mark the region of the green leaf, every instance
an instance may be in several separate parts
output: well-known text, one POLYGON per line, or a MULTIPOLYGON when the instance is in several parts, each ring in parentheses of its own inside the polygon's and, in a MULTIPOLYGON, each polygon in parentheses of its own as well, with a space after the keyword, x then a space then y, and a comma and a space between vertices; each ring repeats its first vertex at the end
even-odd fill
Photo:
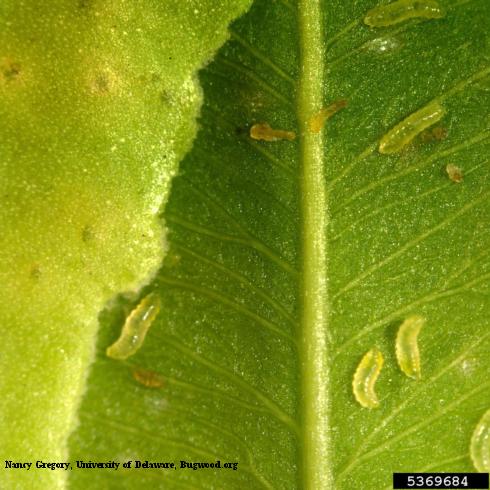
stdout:
POLYGON ((488 133, 489 109, 489 4, 483 0, 442 2, 446 15, 440 19, 414 19, 386 28, 369 28, 361 21, 376 1, 340 2, 256 0, 251 11, 233 26, 231 40, 201 75, 205 101, 201 117, 201 130, 175 181, 164 216, 170 249, 155 281, 143 293, 157 289, 163 306, 140 351, 125 362, 106 358, 105 349, 118 338, 124 319, 138 299, 124 298, 103 312, 96 359, 79 413, 79 425, 70 442, 70 461, 133 461, 132 469, 75 469, 69 472, 69 488, 220 488, 389 489, 393 471, 473 471, 469 448, 472 431, 489 406, 488 360, 489 340, 488 330, 490 255, 488 133), (434 101, 446 109, 442 119, 395 154, 383 155, 377 151, 380 139, 407 117, 434 101), (399 325, 412 314, 427 318, 418 338, 422 368, 419 382, 407 377, 396 364, 395 339, 399 325), (352 394, 352 377, 363 355, 376 345, 386 359, 375 387, 381 405, 371 410, 361 407, 352 394), (257 142, 248 136, 252 124, 265 122, 274 128, 297 132, 296 141, 257 142), (308 123, 320 109, 344 98, 349 104, 328 120, 322 133, 311 133, 308 123), (153 370, 164 382, 160 388, 147 388, 132 377, 142 370, 153 370), (179 469, 134 468, 134 461, 175 462, 179 469), (181 462, 221 462, 221 469, 179 468, 181 462), (444 170, 450 162, 463 170, 461 183, 452 182, 444 170), (238 462, 237 469, 223 467, 225 462, 238 462))
MULTIPOLYGON (((77 412, 94 352, 98 313, 111 298, 123 291, 137 291, 155 275, 168 245, 157 213, 167 201, 171 180, 183 155, 188 151, 197 129, 196 118, 203 98, 196 74, 228 36, 228 22, 244 11, 250 0, 195 1, 149 0, 136 2, 104 0, 53 0, 48 2, 5 0, 0 3, 0 172, 2 187, 0 199, 0 321, 4 334, 0 364, 1 461, 34 462, 39 459, 57 462, 68 459, 67 440, 77 421, 77 412)), ((0 473, 0 488, 62 489, 69 473, 65 471, 9 469, 0 473)))
MULTIPOLYGON (((72 440, 72 459, 211 462, 238 462, 238 470, 135 469, 98 476, 122 488, 222 488, 389 489, 393 471, 474 471, 469 454, 470 434, 489 403, 488 365, 489 189, 488 2, 445 2, 446 16, 437 20, 414 20, 383 29, 367 28, 361 19, 376 2, 336 3, 305 1, 293 3, 256 1, 251 11, 233 26, 231 40, 201 76, 205 94, 201 131, 175 182, 164 219, 170 230, 170 252, 153 286, 160 292, 163 306, 142 350, 124 363, 105 358, 104 350, 118 336, 125 312, 120 305, 104 314, 98 356, 81 413, 82 424, 72 440), (380 139, 396 124, 436 99, 446 109, 443 119, 397 153, 382 156, 377 150, 380 139), (427 318, 418 338, 423 379, 411 380, 397 367, 394 338, 402 321, 413 313, 427 318), (352 376, 363 355, 377 345, 386 361, 375 387, 381 406, 372 410, 361 407, 352 395, 352 376), (256 142, 247 135, 252 124, 262 122, 299 133, 297 141, 256 142), (349 104, 327 121, 323 134, 312 134, 307 127, 309 118, 323 107, 344 98, 349 104), (131 374, 136 368, 158 372, 165 386, 153 390, 136 383, 131 374), (465 173, 462 183, 451 182, 444 168, 451 162, 465 173)), ((90 471, 72 472, 73 488, 84 488, 95 477, 90 471)))
MULTIPOLYGON (((440 20, 417 19, 379 30, 362 25, 363 16, 376 2, 306 2, 256 1, 251 11, 233 26, 231 40, 201 76, 205 94, 200 133, 175 182, 164 217, 169 230, 170 251, 154 285, 162 298, 162 310, 140 351, 123 363, 105 358, 104 349, 118 337, 128 302, 104 313, 98 355, 80 414, 82 423, 72 440, 72 459, 210 462, 238 462, 238 469, 137 469, 97 474, 99 479, 121 488, 220 488, 389 489, 393 471, 475 471, 468 453, 472 431, 489 404, 488 362, 489 260, 489 182, 488 1, 445 2, 446 16, 440 20), (379 140, 394 126, 434 100, 445 108, 444 118, 397 153, 382 156, 378 151, 379 140), (410 380, 397 365, 394 342, 399 325, 413 313, 427 318, 418 338, 422 366, 421 381, 410 380), (375 387, 381 405, 371 410, 361 407, 352 394, 352 377, 363 355, 376 345, 386 359, 375 387), (253 141, 247 132, 252 124, 261 122, 298 133, 297 141, 253 141), (323 134, 313 134, 306 128, 310 117, 323 107, 344 98, 349 104, 327 121, 323 134), (160 389, 149 389, 131 379, 135 368, 156 371, 165 382, 160 389), (451 182, 444 168, 451 162, 465 173, 462 183, 451 182)), ((79 470, 70 474, 73 489, 92 483, 95 473, 79 470)))

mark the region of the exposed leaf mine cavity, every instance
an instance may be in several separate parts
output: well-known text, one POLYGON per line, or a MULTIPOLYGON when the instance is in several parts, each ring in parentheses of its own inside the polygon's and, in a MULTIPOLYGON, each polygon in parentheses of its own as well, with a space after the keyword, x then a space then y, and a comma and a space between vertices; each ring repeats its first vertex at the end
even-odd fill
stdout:
POLYGON ((106 352, 107 356, 116 359, 126 359, 136 353, 142 346, 148 331, 150 327, 160 311, 160 299, 157 293, 150 293, 142 299, 140 303, 134 308, 127 318, 120 335, 116 342, 107 348, 106 352))
POLYGON ((381 138, 378 149, 381 154, 391 154, 396 153, 406 146, 420 133, 440 120, 445 113, 444 108, 437 102, 433 102, 410 115, 390 130, 381 138))
POLYGON ((273 142, 282 140, 286 140, 293 141, 296 137, 296 133, 293 131, 282 130, 278 129, 274 129, 267 123, 258 123, 251 126, 249 135, 252 139, 265 141, 269 142, 273 142))
POLYGON ((415 18, 436 19, 444 17, 444 11, 438 2, 434 0, 399 0, 392 3, 378 6, 368 11, 365 16, 364 20, 365 24, 371 27, 385 27, 393 25, 415 18))
POLYGON ((420 331, 425 322, 425 318, 418 315, 414 315, 407 318, 401 325, 398 330, 396 340, 396 357, 401 370, 409 377, 416 379, 421 379, 421 370, 420 355, 417 340, 420 331))
POLYGON ((354 395, 359 404, 365 408, 371 409, 379 407, 379 401, 374 389, 375 384, 383 366, 384 360, 382 353, 378 348, 374 347, 364 355, 357 368, 354 375, 352 385, 354 395))

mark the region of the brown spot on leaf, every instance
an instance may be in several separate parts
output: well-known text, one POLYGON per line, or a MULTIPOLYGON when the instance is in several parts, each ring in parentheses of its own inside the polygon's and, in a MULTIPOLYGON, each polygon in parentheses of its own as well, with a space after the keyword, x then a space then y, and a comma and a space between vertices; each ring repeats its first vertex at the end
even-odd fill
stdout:
POLYGON ((140 368, 135 368, 132 372, 133 378, 140 384, 148 388, 160 388, 164 386, 164 382, 163 378, 159 374, 154 371, 140 368))
POLYGON ((450 180, 456 183, 461 183, 463 180, 463 174, 461 169, 457 166, 453 164, 448 164, 446 167, 446 171, 450 180))
POLYGON ((9 59, 3 59, 0 63, 0 73, 3 80, 7 83, 13 82, 19 78, 21 74, 21 66, 20 64, 9 59))
POLYGON ((41 276, 41 272, 40 267, 38 264, 34 264, 31 268, 30 273, 31 278, 37 281, 38 280, 39 280, 41 276))

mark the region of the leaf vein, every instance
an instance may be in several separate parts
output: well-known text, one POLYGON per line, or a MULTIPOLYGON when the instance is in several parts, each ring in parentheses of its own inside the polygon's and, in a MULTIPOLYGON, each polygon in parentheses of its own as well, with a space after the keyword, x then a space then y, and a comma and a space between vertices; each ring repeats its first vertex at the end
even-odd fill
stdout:
POLYGON ((431 385, 447 373, 464 361, 466 357, 470 352, 481 344, 490 336, 489 332, 472 343, 469 347, 465 349, 450 363, 438 372, 414 388, 411 393, 384 418, 380 422, 361 443, 354 451, 348 462, 338 474, 339 478, 348 474, 357 464, 358 458, 364 450, 380 431, 384 428, 402 411, 408 406, 410 402, 429 390, 431 385))
POLYGON ((337 299, 343 294, 357 286, 362 280, 381 268, 388 263, 397 258, 438 231, 440 230, 453 221, 470 210, 483 201, 490 195, 489 191, 478 198, 468 203, 458 211, 452 214, 438 224, 432 227, 412 240, 408 242, 396 251, 379 262, 368 268, 340 289, 332 298, 337 299))
POLYGON ((231 33, 231 38, 241 45, 242 47, 260 61, 271 68, 279 77, 291 84, 295 86, 296 82, 294 78, 272 61, 272 59, 251 45, 240 36, 233 30, 229 29, 230 35, 231 33))
POLYGON ((158 281, 165 284, 194 292, 202 295, 210 299, 227 306, 244 315, 254 320, 259 324, 263 326, 268 330, 278 336, 288 340, 294 345, 296 345, 296 341, 292 335, 274 323, 259 315, 245 306, 232 300, 228 297, 211 288, 202 286, 197 286, 190 282, 176 279, 159 274, 158 281))
POLYGON ((268 412, 285 425, 296 435, 298 434, 298 427, 295 421, 280 407, 272 400, 259 390, 253 386, 247 381, 214 362, 212 362, 198 354, 178 341, 171 339, 170 336, 160 337, 160 340, 164 343, 171 346, 194 361, 204 366, 214 372, 224 377, 234 384, 250 394, 261 403, 264 407, 268 409, 268 412))
POLYGON ((232 270, 220 263, 210 258, 206 257, 202 254, 191 250, 176 241, 171 242, 175 245, 178 250, 229 275, 245 286, 250 291, 258 295, 279 313, 285 317, 292 326, 297 327, 297 321, 286 308, 286 307, 260 288, 256 286, 247 278, 243 275, 232 270))

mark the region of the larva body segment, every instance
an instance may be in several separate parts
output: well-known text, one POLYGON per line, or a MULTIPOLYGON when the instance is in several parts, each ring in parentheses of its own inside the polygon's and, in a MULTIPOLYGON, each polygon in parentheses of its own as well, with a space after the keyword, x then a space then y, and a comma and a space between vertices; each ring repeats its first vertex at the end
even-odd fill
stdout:
POLYGON ((425 322, 425 318, 418 315, 413 315, 404 320, 404 321, 399 328, 396 339, 396 356, 400 369, 409 377, 420 380, 421 376, 420 355, 417 342, 417 338, 420 331, 425 322))
POLYGON ((309 130, 313 133, 319 133, 323 127, 326 121, 343 108, 347 106, 347 100, 343 99, 336 101, 326 107, 323 108, 310 118, 308 122, 309 130))
POLYGON ((392 154, 398 152, 405 146, 410 143, 415 136, 441 119, 445 113, 444 109, 438 102, 433 102, 410 115, 390 130, 381 138, 379 146, 379 152, 383 154, 392 154))
POLYGON ((453 164, 448 164, 446 167, 446 171, 450 180, 456 183, 461 183, 463 180, 463 174, 460 168, 457 166, 453 164))
POLYGON ((250 136, 252 139, 265 141, 272 142, 286 139, 287 140, 292 141, 296 138, 296 134, 294 131, 290 131, 274 129, 267 123, 258 123, 253 125, 250 129, 250 136))
POLYGON ((127 318, 124 325, 120 336, 115 343, 108 347, 106 351, 107 356, 116 359, 126 359, 135 353, 142 345, 148 330, 159 312, 160 308, 160 301, 159 296, 155 293, 150 293, 135 307, 127 318))
POLYGON ((139 368, 132 371, 132 375, 135 380, 140 384, 146 387, 151 388, 160 388, 163 386, 164 382, 161 376, 157 373, 153 371, 139 368))
POLYGON ((418 18, 435 19, 444 17, 444 11, 437 1, 433 0, 399 0, 392 3, 378 6, 368 11, 364 19, 364 23, 371 27, 385 27, 397 24, 413 18, 418 18))
POLYGON ((490 409, 488 409, 479 421, 472 435, 470 446, 470 452, 473 463, 478 472, 490 472, 490 409))
POLYGON ((371 409, 379 406, 379 401, 374 390, 374 386, 382 368, 384 361, 381 351, 375 347, 374 347, 364 355, 355 372, 352 384, 354 396, 361 406, 371 409))

